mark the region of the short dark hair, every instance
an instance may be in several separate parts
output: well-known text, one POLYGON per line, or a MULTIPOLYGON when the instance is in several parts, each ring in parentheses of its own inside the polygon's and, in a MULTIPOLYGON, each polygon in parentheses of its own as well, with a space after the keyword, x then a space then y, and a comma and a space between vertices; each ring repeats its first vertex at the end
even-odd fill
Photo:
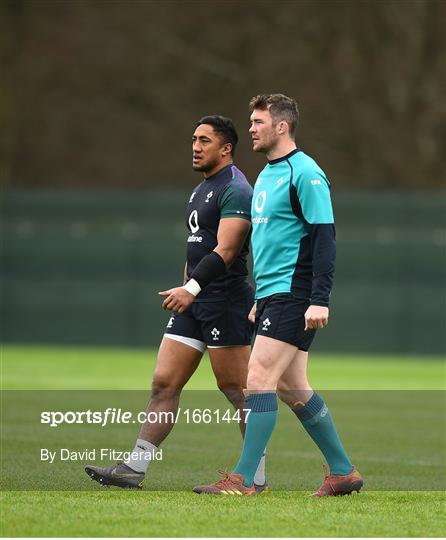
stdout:
POLYGON ((265 110, 269 110, 274 123, 281 121, 285 121, 289 126, 290 135, 294 137, 299 123, 299 112, 297 104, 295 100, 283 94, 263 94, 253 97, 250 101, 249 106, 251 113, 254 109, 265 110))
POLYGON ((238 136, 234 125, 231 119, 223 116, 217 115, 210 115, 202 117, 198 122, 197 126, 204 124, 211 125, 216 133, 220 136, 224 144, 229 143, 231 144, 232 148, 231 154, 234 155, 236 146, 238 142, 238 136))

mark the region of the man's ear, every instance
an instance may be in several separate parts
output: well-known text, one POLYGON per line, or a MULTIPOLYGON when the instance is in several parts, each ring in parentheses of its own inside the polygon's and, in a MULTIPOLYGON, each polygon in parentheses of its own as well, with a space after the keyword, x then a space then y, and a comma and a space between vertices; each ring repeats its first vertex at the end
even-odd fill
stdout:
POLYGON ((231 154, 232 152, 232 145, 231 143, 227 143, 223 146, 222 151, 222 156, 226 157, 226 156, 231 154))
POLYGON ((288 129, 288 124, 284 121, 280 121, 278 125, 278 132, 280 135, 285 134, 287 133, 288 129))

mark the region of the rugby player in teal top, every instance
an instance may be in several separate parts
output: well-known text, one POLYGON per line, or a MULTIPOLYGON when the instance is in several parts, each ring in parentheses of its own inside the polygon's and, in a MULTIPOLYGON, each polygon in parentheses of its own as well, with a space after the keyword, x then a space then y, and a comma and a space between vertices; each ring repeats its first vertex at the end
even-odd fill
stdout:
POLYGON ((251 411, 248 417, 242 453, 238 463, 232 472, 213 484, 194 488, 196 493, 254 495, 253 477, 258 463, 273 431, 277 415, 277 396, 289 405, 324 456, 330 469, 315 496, 328 496, 346 494, 360 490, 363 484, 362 478, 346 454, 327 406, 322 399, 311 387, 307 378, 308 351, 317 330, 327 326, 329 315, 329 301, 335 265, 335 230, 330 195, 330 185, 324 173, 314 160, 296 147, 295 136, 298 120, 298 109, 295 101, 281 94, 255 96, 250 102, 251 124, 250 130, 254 151, 265 153, 269 162, 260 174, 255 185, 252 206, 252 241, 256 287, 256 302, 250 314, 256 325, 256 338, 249 364, 246 405, 251 411))
MULTIPOLYGON (((204 180, 193 189, 188 202, 185 222, 188 229, 186 262, 183 285, 158 293, 164 297, 163 307, 173 312, 161 343, 152 384, 152 395, 147 410, 153 416, 162 413, 176 414, 182 389, 198 366, 206 347, 218 386, 235 407, 241 411, 244 406, 243 390, 246 386, 247 369, 254 326, 247 318, 254 300, 253 290, 247 279, 248 270, 246 262, 249 246, 252 188, 241 171, 232 162, 238 138, 232 120, 215 115, 203 117, 198 123, 192 137, 193 169, 204 174, 204 180)), ((151 458, 172 429, 172 422, 160 421, 143 423, 130 458, 125 463, 103 468, 91 464, 85 468, 88 475, 102 484, 131 488, 140 488, 151 458)), ((263 456, 258 464, 255 482, 257 493, 266 488, 263 456)), ((245 423, 240 421, 240 428, 244 433, 245 423)))

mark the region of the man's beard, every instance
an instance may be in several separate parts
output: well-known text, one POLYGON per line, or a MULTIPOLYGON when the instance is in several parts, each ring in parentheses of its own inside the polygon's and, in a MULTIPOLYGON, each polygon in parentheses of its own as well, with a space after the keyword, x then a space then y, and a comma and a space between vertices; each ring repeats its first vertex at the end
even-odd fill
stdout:
POLYGON ((193 165, 193 170, 199 172, 203 172, 205 173, 213 169, 218 163, 216 162, 209 162, 199 165, 193 165))
POLYGON ((277 138, 271 137, 263 146, 261 150, 260 151, 265 155, 275 151, 279 142, 279 137, 275 137, 277 138))
POLYGON ((266 154, 272 150, 276 144, 278 142, 272 137, 263 142, 260 147, 259 145, 257 148, 253 149, 254 152, 266 154))
POLYGON ((253 151, 259 153, 265 153, 263 154, 267 153, 268 149, 264 146, 262 146, 260 147, 254 148, 253 151))

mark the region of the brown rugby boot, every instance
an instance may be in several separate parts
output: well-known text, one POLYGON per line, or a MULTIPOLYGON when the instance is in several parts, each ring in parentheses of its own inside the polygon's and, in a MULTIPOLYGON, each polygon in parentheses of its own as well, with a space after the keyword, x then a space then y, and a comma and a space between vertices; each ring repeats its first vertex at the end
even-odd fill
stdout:
POLYGON ((214 484, 197 486, 193 488, 193 492, 200 494, 227 495, 256 495, 256 491, 254 485, 249 488, 243 485, 244 477, 237 473, 229 473, 222 471, 218 471, 225 476, 214 484))
POLYGON ((324 466, 326 472, 324 480, 318 491, 312 494, 312 496, 319 497, 349 495, 354 491, 359 492, 363 485, 363 480, 360 474, 353 465, 353 469, 351 473, 347 475, 330 475, 324 466))

